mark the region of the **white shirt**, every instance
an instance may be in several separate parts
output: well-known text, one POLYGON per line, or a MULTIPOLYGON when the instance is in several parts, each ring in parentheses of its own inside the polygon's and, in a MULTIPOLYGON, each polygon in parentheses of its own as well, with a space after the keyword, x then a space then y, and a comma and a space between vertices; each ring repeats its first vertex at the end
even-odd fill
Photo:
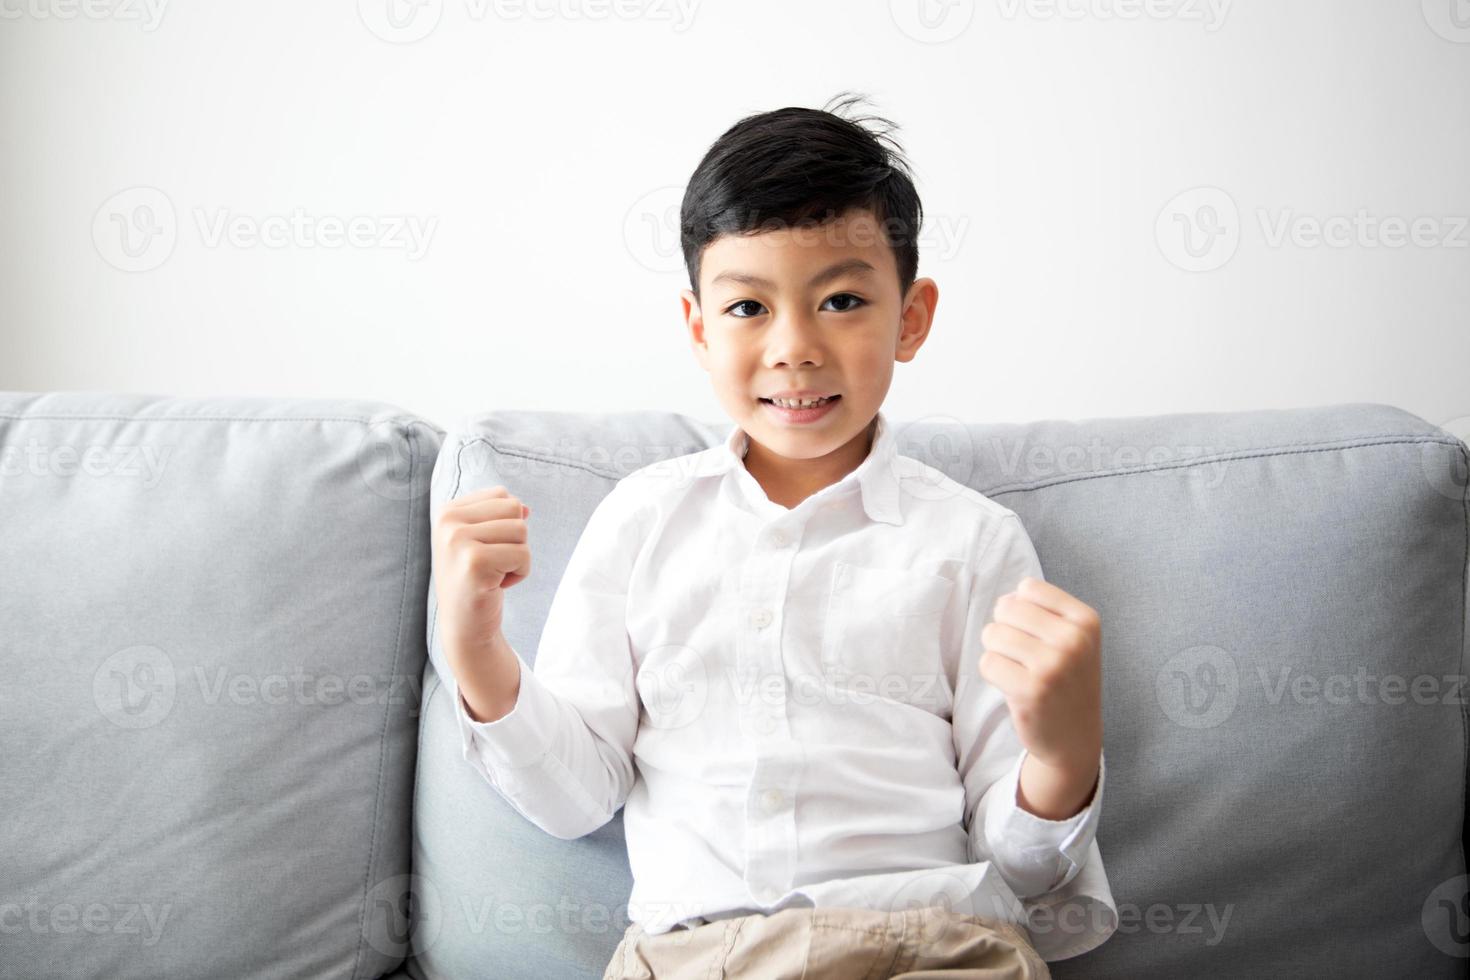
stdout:
POLYGON ((625 837, 634 882, 628 916, 652 935, 721 918, 797 906, 850 906, 888 910, 935 904, 1028 927, 1038 952, 1048 961, 1076 956, 1105 941, 1118 922, 1095 836, 1106 771, 1087 809, 1064 821, 1043 820, 1018 806, 1017 786, 1024 755, 1002 694, 979 675, 980 636, 997 600, 1027 575, 1043 577, 1035 551, 1016 513, 915 459, 896 454, 896 438, 881 411, 870 453, 853 472, 789 509, 771 501, 743 463, 749 436, 736 425, 722 444, 630 472, 598 503, 574 549, 550 607, 532 671, 524 663, 515 708, 493 723, 474 723, 455 692, 464 756, 518 812, 551 835, 570 840, 601 827, 625 804, 625 837))

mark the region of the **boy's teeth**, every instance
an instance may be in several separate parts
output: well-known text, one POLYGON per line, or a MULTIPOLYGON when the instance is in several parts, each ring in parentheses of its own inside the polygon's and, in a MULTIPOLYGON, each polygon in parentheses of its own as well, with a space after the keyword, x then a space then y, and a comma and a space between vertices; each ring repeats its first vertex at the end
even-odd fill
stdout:
POLYGON ((811 407, 829 401, 831 396, 814 399, 796 400, 774 398, 770 400, 780 407, 792 409, 811 407))

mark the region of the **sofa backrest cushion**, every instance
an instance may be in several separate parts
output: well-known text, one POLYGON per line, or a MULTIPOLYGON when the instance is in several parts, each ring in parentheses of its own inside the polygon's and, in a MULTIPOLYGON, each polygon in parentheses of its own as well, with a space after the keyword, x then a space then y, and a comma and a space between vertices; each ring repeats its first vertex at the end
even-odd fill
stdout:
POLYGON ((379 977, 401 965, 407 946, 411 798, 422 671, 428 559, 427 484, 443 432, 390 406, 370 402, 170 398, 136 395, 0 393, 0 810, 0 977, 379 977))

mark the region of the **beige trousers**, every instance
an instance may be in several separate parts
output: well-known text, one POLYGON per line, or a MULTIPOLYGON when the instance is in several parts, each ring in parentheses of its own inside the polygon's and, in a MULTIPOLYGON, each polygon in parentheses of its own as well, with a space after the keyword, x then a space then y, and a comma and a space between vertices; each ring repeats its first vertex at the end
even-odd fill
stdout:
POLYGON ((852 908, 788 908, 769 915, 755 914, 704 923, 692 930, 680 926, 659 935, 646 934, 636 922, 629 926, 609 962, 603 980, 724 980, 924 980, 942 978, 973 980, 1050 980, 1050 972, 1021 928, 1009 923, 953 912, 938 905, 890 912, 852 908))

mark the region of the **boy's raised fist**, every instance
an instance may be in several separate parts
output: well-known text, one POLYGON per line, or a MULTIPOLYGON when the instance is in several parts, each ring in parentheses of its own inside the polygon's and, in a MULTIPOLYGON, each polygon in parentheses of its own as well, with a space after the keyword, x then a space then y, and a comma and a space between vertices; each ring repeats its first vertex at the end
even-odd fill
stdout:
POLYGON ((440 636, 457 672, 460 655, 489 650, 500 632, 503 618, 503 591, 529 576, 531 558, 526 520, 531 510, 501 485, 459 496, 438 508, 432 519, 431 541, 440 636))

